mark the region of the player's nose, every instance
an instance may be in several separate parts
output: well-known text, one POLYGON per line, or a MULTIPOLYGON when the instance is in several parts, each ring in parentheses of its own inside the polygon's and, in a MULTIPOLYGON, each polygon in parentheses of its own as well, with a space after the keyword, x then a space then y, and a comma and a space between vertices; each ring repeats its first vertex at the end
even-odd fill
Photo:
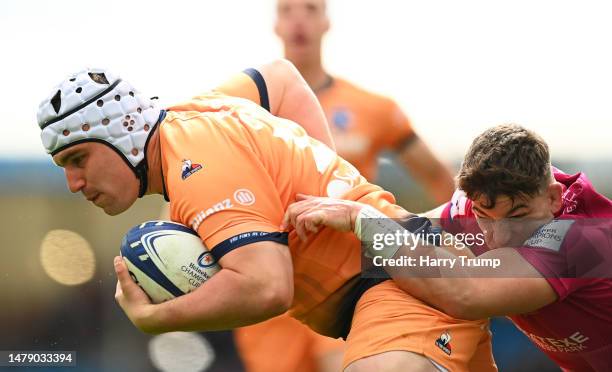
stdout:
POLYGON ((494 248, 495 243, 494 238, 493 230, 491 229, 485 229, 483 230, 484 236, 484 238, 487 244, 490 248, 494 248))
POLYGON ((496 221, 496 222, 493 226, 492 233, 494 237, 497 247, 505 246, 509 246, 512 240, 512 232, 510 228, 509 230, 508 222, 504 220, 496 221))
POLYGON ((80 191, 84 188, 86 184, 85 179, 82 173, 82 171, 67 167, 65 170, 65 176, 67 181, 67 185, 69 189, 72 193, 76 193, 80 191))

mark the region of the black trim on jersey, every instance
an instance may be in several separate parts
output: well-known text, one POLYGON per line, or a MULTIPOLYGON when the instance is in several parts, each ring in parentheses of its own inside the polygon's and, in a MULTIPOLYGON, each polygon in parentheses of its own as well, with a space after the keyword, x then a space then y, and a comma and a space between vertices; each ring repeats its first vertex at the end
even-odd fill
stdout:
MULTIPOLYGON (((169 196, 167 192, 167 186, 166 188, 165 178, 163 170, 163 165, 162 165, 160 171, 161 169, 162 194, 163 197, 166 202, 170 202, 169 196)), ((159 142, 160 154, 162 154, 163 153, 161 137, 161 128, 160 130, 160 138, 159 142)), ((161 122, 165 117, 167 113, 167 110, 163 110, 164 114, 164 118, 160 118, 159 123, 158 125, 161 126, 161 122)))
POLYGON ((252 231, 239 234, 227 239, 217 245, 210 251, 214 258, 218 261, 226 254, 239 247, 249 244, 262 241, 273 241, 284 245, 288 245, 288 233, 284 232, 270 232, 252 231))
POLYGON ((243 71, 243 72, 249 76, 253 80, 257 87, 259 93, 260 99, 260 106, 270 112, 270 108, 268 92, 267 87, 265 80, 259 71, 253 68, 249 68, 243 71))
MULTIPOLYGON (((166 112, 163 108, 160 112, 158 119, 153 128, 151 132, 148 136, 144 148, 144 157, 142 161, 136 166, 135 171, 137 176, 140 181, 139 198, 143 197, 146 192, 148 184, 148 171, 147 154, 147 150, 149 143, 150 139, 152 138, 155 131, 161 124, 166 115, 166 112)), ((162 173, 162 187, 163 185, 163 171, 162 173)), ((160 155, 161 153, 161 146, 160 148, 160 155)))
MULTIPOLYGON (((134 168, 136 175, 140 182, 139 193, 138 197, 140 198, 144 196, 146 192, 148 184, 148 169, 149 171, 147 160, 147 150, 150 140, 157 129, 166 115, 166 111, 162 109, 160 112, 158 119, 153 128, 148 136, 143 150, 144 152, 144 157, 142 161, 134 168)), ((163 180, 163 174, 162 177, 163 180)))
POLYGON ((41 130, 45 129, 46 127, 71 115, 79 111, 85 107, 101 98, 105 95, 112 91, 121 81, 120 78, 111 85, 100 93, 85 102, 66 112, 65 113, 47 121, 39 125, 41 130))
POLYGON ((330 75, 326 74, 326 80, 321 85, 317 87, 313 87, 312 89, 315 94, 318 94, 326 90, 331 87, 334 83, 334 78, 330 75))
POLYGON ((345 341, 350 331, 355 309, 357 303, 363 294, 369 289, 387 280, 387 278, 365 278, 357 275, 344 284, 352 287, 344 297, 342 301, 339 305, 338 316, 336 321, 332 328, 331 333, 326 335, 335 338, 341 337, 345 341))
POLYGON ((162 185, 162 193, 163 197, 166 202, 170 202, 169 195, 168 197, 164 176, 163 169, 163 165, 161 169, 162 185))

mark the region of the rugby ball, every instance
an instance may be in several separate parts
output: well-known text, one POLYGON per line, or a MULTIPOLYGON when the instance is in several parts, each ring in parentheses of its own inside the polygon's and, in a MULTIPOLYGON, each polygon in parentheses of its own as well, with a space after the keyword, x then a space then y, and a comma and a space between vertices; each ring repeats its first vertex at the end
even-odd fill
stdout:
POLYGON ((191 229, 184 225, 168 221, 148 221, 134 227, 128 231, 121 243, 120 253, 126 264, 132 279, 144 290, 154 303, 160 303, 185 294, 196 289, 221 269, 212 255, 202 242, 198 235, 191 229))

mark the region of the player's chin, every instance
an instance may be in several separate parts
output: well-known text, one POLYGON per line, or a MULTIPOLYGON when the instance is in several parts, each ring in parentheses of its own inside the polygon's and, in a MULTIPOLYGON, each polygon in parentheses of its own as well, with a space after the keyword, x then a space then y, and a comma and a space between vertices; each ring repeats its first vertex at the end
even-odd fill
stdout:
POLYGON ((131 204, 126 206, 114 204, 109 204, 104 206, 100 206, 100 207, 105 213, 106 214, 110 216, 115 216, 120 214, 124 212, 129 208, 131 204))
POLYGON ((497 241, 494 239, 486 239, 485 237, 485 242, 488 248, 489 249, 493 249, 500 248, 501 246, 498 241, 497 241))
POLYGON ((105 213, 106 214, 110 216, 115 216, 120 214, 124 211, 109 210, 111 209, 106 208, 102 208, 105 213))

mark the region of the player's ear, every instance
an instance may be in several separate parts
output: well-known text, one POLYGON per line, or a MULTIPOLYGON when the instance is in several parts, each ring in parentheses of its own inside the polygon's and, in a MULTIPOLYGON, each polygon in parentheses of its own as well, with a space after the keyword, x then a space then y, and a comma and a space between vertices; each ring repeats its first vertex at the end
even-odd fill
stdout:
POLYGON ((556 213, 560 209, 562 205, 562 201, 563 187, 559 182, 554 182, 547 186, 547 196, 550 202, 551 213, 556 213))

